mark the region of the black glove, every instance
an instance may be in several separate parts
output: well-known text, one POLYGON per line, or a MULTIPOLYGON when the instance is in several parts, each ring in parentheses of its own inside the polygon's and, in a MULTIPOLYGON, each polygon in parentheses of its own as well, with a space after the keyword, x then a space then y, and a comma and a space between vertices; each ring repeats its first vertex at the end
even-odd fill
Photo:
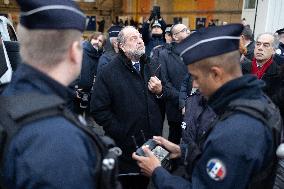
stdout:
POLYGON ((151 22, 153 20, 154 16, 153 11, 151 11, 151 14, 148 20, 151 22))

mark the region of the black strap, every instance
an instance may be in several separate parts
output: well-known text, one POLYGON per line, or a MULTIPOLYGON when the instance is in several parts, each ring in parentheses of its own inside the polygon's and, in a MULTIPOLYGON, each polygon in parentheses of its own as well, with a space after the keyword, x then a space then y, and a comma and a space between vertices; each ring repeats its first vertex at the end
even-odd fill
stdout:
MULTIPOLYGON (((101 162, 102 158, 100 154, 106 154, 106 148, 97 135, 92 131, 87 123, 83 117, 79 116, 78 118, 69 110, 64 106, 64 101, 59 97, 55 95, 46 95, 35 93, 24 93, 26 94, 5 97, 1 96, 0 99, 0 123, 4 128, 8 132, 0 132, 4 135, 2 141, 6 144, 0 144, 4 146, 2 150, 1 163, 1 169, 3 165, 3 158, 6 151, 13 136, 14 136, 21 130, 21 126, 34 121, 49 117, 57 116, 59 115, 64 117, 71 122, 80 129, 84 131, 89 137, 91 137, 95 144, 94 147, 98 153, 96 154, 97 162, 101 162)), ((101 170, 101 163, 96 163, 95 170, 101 170)), ((99 177, 100 175, 98 174, 95 176, 99 177)), ((93 178, 99 181, 100 179, 93 178)))
MULTIPOLYGON (((229 110, 225 112, 221 119, 225 119, 229 116, 237 112, 241 112, 249 115, 261 121, 264 125, 270 129, 273 137, 273 147, 272 151, 275 152, 281 140, 282 122, 280 114, 278 109, 272 102, 268 97, 265 97, 268 103, 264 103, 259 100, 253 100, 239 99, 234 101, 229 104, 229 110)), ((270 187, 273 183, 272 184, 274 174, 276 169, 277 162, 277 158, 274 153, 273 159, 259 172, 253 175, 252 179, 248 188, 252 189, 253 188, 258 188, 258 189, 270 187), (270 177, 269 181, 264 181, 270 177)))
POLYGON ((252 100, 242 99, 238 99, 236 100, 231 102, 228 107, 230 107, 229 108, 222 117, 221 119, 224 119, 228 117, 227 113, 228 114, 236 112, 242 112, 252 116, 255 118, 259 119, 261 121, 266 125, 268 124, 267 121, 271 115, 267 107, 267 104, 262 102, 259 100, 252 100))
POLYGON ((2 97, 4 102, 3 104, 13 120, 18 120, 23 119, 31 115, 33 116, 39 112, 45 111, 46 110, 55 108, 64 105, 64 100, 63 100, 59 97, 55 95, 45 95, 37 93, 25 93, 25 94, 13 96, 6 97, 2 97))

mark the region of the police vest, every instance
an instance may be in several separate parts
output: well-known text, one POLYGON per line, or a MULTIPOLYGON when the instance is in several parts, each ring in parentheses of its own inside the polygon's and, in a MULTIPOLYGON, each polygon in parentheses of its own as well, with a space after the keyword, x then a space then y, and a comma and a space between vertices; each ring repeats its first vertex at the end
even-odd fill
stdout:
MULTIPOLYGON (((0 149, 0 170, 1 176, 3 167, 5 155, 11 141, 16 134, 21 131, 23 125, 48 117, 61 116, 68 120, 93 140, 97 159, 95 170, 95 176, 94 180, 96 181, 97 188, 112 189, 119 189, 120 185, 117 181, 117 158, 121 151, 119 148, 115 147, 114 143, 111 138, 98 136, 90 127, 82 116, 77 117, 65 107, 65 101, 56 95, 45 95, 37 93, 25 93, 25 94, 6 97, 2 96, 0 98, 0 140, 1 144, 0 149)), ((0 184, 0 188, 5 188, 2 181, 1 177, 0 184)))
MULTIPOLYGON (((223 115, 213 121, 210 125, 206 133, 204 133, 196 143, 192 143, 188 145, 187 152, 186 154, 190 154, 185 158, 185 165, 189 171, 188 174, 191 175, 196 162, 202 154, 202 148, 208 136, 218 121, 223 120, 236 113, 244 113, 249 115, 261 121, 266 126, 270 129, 273 136, 273 149, 274 153, 281 142, 282 126, 282 120, 278 109, 267 96, 268 103, 264 103, 259 100, 254 100, 238 99, 233 101, 229 104, 227 109, 223 115)), ((278 163, 278 160, 275 153, 273 156, 273 160, 260 172, 254 175, 253 175, 248 187, 250 189, 269 189, 273 187, 276 174, 276 169, 278 169, 277 176, 276 178, 280 176, 279 172, 283 171, 284 169, 280 169, 282 164, 278 163)), ((283 177, 280 178, 284 178, 284 173, 281 173, 283 177)))

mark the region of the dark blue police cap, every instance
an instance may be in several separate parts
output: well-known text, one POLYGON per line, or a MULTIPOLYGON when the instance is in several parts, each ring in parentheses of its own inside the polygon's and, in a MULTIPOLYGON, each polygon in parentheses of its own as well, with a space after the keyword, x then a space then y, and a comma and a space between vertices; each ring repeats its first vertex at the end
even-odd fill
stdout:
POLYGON ((108 31, 109 37, 117 37, 119 33, 122 29, 122 27, 118 25, 114 25, 110 27, 108 31))
POLYGON ((280 29, 275 32, 279 35, 284 33, 284 28, 280 29))
POLYGON ((166 26, 165 33, 171 33, 172 24, 167 24, 166 26))
POLYGON ((29 29, 73 29, 81 31, 84 31, 86 23, 86 18, 84 14, 78 7, 74 1, 70 0, 17 0, 21 10, 20 19, 20 23, 24 26, 29 29))
POLYGON ((183 60, 186 65, 191 64, 203 59, 220 55, 229 52, 234 51, 239 49, 239 41, 243 28, 243 24, 228 24, 230 25, 212 27, 206 28, 202 28, 198 30, 189 36, 177 45, 175 51, 181 56, 183 60))

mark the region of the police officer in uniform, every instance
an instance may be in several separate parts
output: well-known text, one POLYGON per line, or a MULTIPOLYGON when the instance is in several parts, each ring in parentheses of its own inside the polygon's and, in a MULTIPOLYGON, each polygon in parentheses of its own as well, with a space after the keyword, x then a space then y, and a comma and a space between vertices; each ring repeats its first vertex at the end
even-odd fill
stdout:
MULTIPOLYGON (((198 88, 203 95, 208 99, 208 104, 212 108, 219 118, 212 127, 210 132, 205 135, 201 147, 201 154, 199 160, 190 163, 191 153, 185 153, 186 164, 193 164, 193 169, 191 181, 185 179, 177 176, 173 176, 162 167, 158 159, 151 153, 147 147, 143 147, 146 157, 133 153, 133 157, 137 162, 144 174, 151 177, 156 188, 160 189, 171 188, 181 189, 185 188, 189 189, 193 188, 204 189, 244 189, 250 187, 252 179, 256 174, 264 170, 275 157, 275 149, 273 145, 273 136, 271 130, 258 119, 248 114, 232 110, 230 114, 225 117, 225 113, 229 111, 230 106, 235 100, 248 102, 248 104, 254 100, 267 107, 270 102, 261 89, 264 83, 258 80, 253 76, 249 75, 243 76, 241 70, 239 63, 240 54, 238 53, 240 35, 244 26, 237 24, 212 27, 205 29, 200 29, 187 38, 177 46, 177 51, 180 53, 192 76, 193 82, 193 87, 198 88)), ((175 158, 180 157, 182 152, 180 147, 160 137, 153 138, 171 152, 170 158, 175 158)), ((273 175, 269 173, 260 179, 266 184, 255 188, 271 188, 271 182, 274 178, 267 178, 273 175)), ((281 120, 279 113, 275 112, 277 120, 281 120)))
MULTIPOLYGON (((4 90, 3 95, 7 97, 17 95, 32 93, 48 95, 53 95, 65 100, 72 98, 72 93, 66 88, 70 83, 77 78, 80 73, 82 57, 81 36, 85 26, 85 15, 79 10, 74 1, 66 0, 38 1, 39 0, 17 0, 21 10, 20 23, 18 27, 19 38, 21 45, 20 53, 24 63, 20 65, 15 73, 9 86, 4 90)), ((4 184, 6 188, 30 188, 28 189, 51 188, 69 189, 76 188, 96 188, 97 182, 95 168, 97 164, 96 143, 81 129, 64 117, 59 115, 44 118, 25 124, 21 130, 13 137, 4 158, 4 166, 1 172, 2 179, 0 185, 4 184)), ((42 102, 37 102, 39 106, 42 102)))
POLYGON ((284 28, 280 29, 275 32, 278 34, 280 44, 279 42, 278 50, 277 48, 275 52, 275 56, 274 58, 276 62, 282 65, 283 63, 284 65, 284 28))

